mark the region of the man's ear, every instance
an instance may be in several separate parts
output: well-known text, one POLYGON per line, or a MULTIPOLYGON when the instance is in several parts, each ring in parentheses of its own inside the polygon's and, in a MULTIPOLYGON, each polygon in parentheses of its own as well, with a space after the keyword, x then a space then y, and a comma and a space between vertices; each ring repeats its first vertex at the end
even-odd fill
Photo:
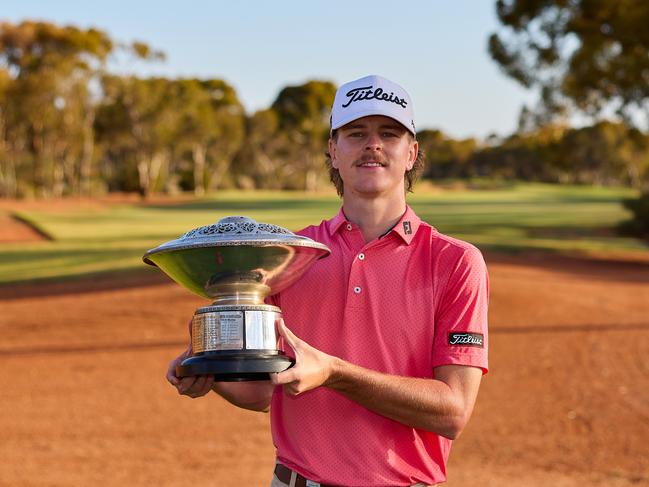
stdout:
POLYGON ((336 157, 336 142, 333 138, 329 138, 328 142, 329 156, 330 154, 331 163, 333 168, 338 169, 338 165, 336 157))
POLYGON ((409 156, 407 164, 407 169, 408 171, 412 169, 417 158, 418 154, 418 143, 415 139, 411 144, 409 151, 409 156))

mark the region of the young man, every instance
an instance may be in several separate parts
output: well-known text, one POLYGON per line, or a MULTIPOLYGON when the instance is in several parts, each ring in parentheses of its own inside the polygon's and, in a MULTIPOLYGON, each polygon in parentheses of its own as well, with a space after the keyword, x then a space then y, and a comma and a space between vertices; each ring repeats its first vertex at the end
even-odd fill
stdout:
POLYGON ((278 461, 272 486, 404 486, 437 484, 446 481, 446 464, 452 441, 459 435, 471 415, 483 373, 487 371, 487 323, 488 277, 480 251, 469 244, 443 235, 417 217, 406 203, 405 193, 413 182, 419 160, 411 98, 401 86, 378 76, 368 76, 339 87, 331 114, 330 173, 343 202, 340 212, 332 219, 298 232, 329 246, 333 254, 315 263, 296 284, 272 298, 281 307, 286 324, 279 323, 279 332, 297 360, 295 366, 261 383, 215 383, 207 377, 177 379, 173 370, 189 351, 172 361, 166 378, 182 393, 196 398, 213 390, 237 406, 257 410, 270 410, 272 430, 278 461))

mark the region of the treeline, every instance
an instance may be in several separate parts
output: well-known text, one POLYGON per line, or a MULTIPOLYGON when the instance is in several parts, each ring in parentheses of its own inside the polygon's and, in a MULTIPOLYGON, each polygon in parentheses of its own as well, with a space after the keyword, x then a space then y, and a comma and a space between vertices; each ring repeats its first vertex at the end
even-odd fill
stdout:
MULTIPOLYGON (((112 55, 129 56, 145 60, 164 57, 144 43, 118 44, 103 31, 29 21, 18 24, 0 23, 0 197, 56 197, 68 195, 91 195, 114 191, 136 191, 144 196, 158 192, 193 191, 197 194, 226 187, 314 190, 328 183, 324 162, 329 126, 329 111, 336 87, 328 81, 310 81, 302 85, 283 88, 269 108, 247 115, 233 86, 220 79, 141 78, 110 73, 106 64, 112 55)), ((425 176, 433 179, 478 177, 603 184, 625 184, 641 187, 649 174, 649 138, 644 134, 619 123, 603 122, 591 127, 576 129, 551 126, 521 131, 505 139, 455 140, 436 130, 422 130, 417 136, 428 157, 425 176)))
POLYGON ((623 185, 639 188, 646 188, 649 181, 649 135, 624 124, 607 121, 601 121, 591 126, 579 128, 551 125, 527 131, 522 130, 502 139, 493 137, 480 145, 475 139, 454 140, 435 130, 425 130, 418 133, 419 142, 426 152, 427 160, 426 176, 433 179, 448 178, 484 178, 511 179, 557 183, 608 185, 623 185))

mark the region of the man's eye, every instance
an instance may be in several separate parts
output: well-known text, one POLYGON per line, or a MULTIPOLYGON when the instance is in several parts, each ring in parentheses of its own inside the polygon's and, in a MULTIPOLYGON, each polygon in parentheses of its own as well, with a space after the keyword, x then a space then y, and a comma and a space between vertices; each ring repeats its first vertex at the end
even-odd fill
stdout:
POLYGON ((384 132, 383 135, 385 137, 397 137, 397 134, 392 132, 384 132))
POLYGON ((363 133, 361 132, 352 132, 351 134, 350 132, 350 137, 362 137, 363 135, 363 133))

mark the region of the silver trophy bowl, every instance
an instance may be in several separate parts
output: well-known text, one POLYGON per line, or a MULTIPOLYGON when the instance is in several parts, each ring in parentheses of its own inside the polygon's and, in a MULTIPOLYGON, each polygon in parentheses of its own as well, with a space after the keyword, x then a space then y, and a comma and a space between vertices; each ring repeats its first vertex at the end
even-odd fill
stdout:
POLYGON ((276 321, 282 316, 279 307, 265 304, 265 298, 281 291, 294 283, 315 260, 330 255, 329 247, 305 237, 296 235, 281 227, 256 221, 242 216, 229 216, 216 223, 191 230, 182 236, 146 252, 143 258, 145 263, 158 267, 176 282, 198 295, 213 300, 211 305, 197 309, 192 320, 192 354, 177 367, 177 376, 212 375, 219 381, 267 380, 271 372, 279 372, 290 367, 294 362, 277 348, 276 321))

